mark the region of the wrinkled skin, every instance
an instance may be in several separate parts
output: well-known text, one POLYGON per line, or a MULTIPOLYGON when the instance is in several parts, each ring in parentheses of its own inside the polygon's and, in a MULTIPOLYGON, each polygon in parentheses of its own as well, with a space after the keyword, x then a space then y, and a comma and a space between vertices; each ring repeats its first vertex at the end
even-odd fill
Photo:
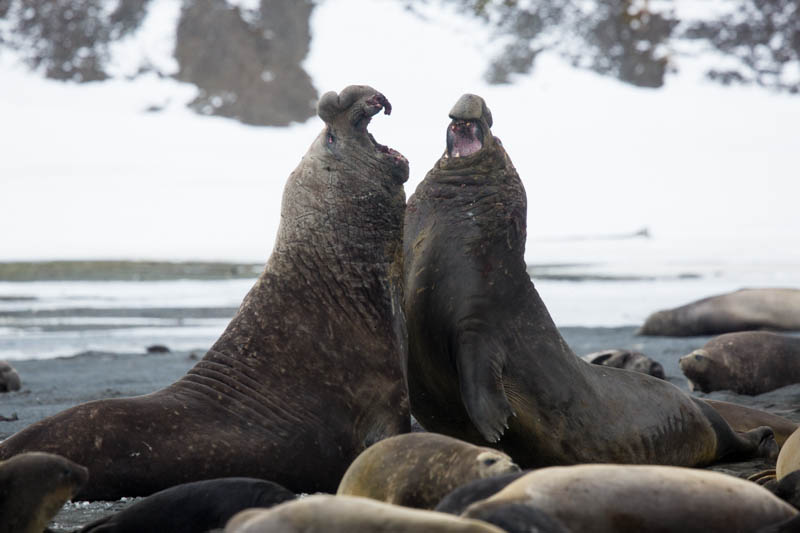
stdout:
POLYGON ((663 310, 652 313, 638 331, 639 335, 669 336, 717 335, 731 332, 753 330, 800 331, 800 289, 763 288, 761 289, 743 289, 733 292, 705 298, 673 309, 663 310))
POLYGON ((696 401, 668 382, 638 373, 592 365, 580 360, 563 340, 528 275, 524 258, 526 234, 526 195, 516 171, 499 140, 491 134, 491 115, 480 97, 465 94, 451 112, 446 151, 408 201, 404 234, 405 307, 409 332, 409 385, 412 413, 424 428, 479 444, 494 443, 524 468, 584 462, 648 463, 698 466, 724 458, 773 455, 778 452, 770 428, 759 428, 746 434, 736 434, 711 407, 696 401))
POLYGON ((459 486, 471 481, 519 471, 519 467, 505 454, 493 449, 478 446, 436 433, 412 433, 391 437, 375 444, 359 455, 346 471, 337 491, 338 495, 362 496, 394 504, 424 509, 431 509, 438 504, 443 497, 459 486))
POLYGON ((770 391, 784 386, 800 382, 800 337, 757 331, 724 334, 712 339, 701 348, 679 359, 679 366, 689 382, 690 389, 705 392, 720 390, 730 390, 740 394, 755 395, 770 391))
POLYGON ((0 533, 41 533, 52 518, 61 508, 67 500, 73 497, 80 487, 85 484, 89 475, 87 469, 57 455, 33 452, 21 454, 0 463, 0 533))
POLYGON ((408 178, 408 162, 398 153, 376 143, 366 129, 370 117, 389 106, 384 96, 368 86, 351 86, 339 93, 325 93, 317 108, 326 125, 285 185, 277 242, 266 267, 228 326, 203 359, 180 380, 162 390, 135 398, 102 400, 79 405, 32 425, 0 444, 0 458, 27 450, 42 450, 61 454, 90 468, 93 477, 77 497, 84 499, 107 499, 148 494, 188 481, 233 476, 258 477, 276 482, 295 492, 334 491, 346 467, 367 446, 385 437, 410 430, 405 372, 406 332, 402 313, 401 240, 405 198, 402 183, 408 178))

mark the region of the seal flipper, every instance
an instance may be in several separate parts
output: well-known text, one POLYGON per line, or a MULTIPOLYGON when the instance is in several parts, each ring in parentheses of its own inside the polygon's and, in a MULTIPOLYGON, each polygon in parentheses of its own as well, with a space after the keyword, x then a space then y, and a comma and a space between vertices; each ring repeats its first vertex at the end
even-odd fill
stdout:
POLYGON ((488 341, 486 336, 474 331, 466 331, 459 334, 456 358, 457 368, 462 401, 471 420, 483 437, 489 442, 494 443, 499 441, 507 425, 508 416, 515 415, 502 386, 502 369, 504 365, 504 358, 501 349, 488 341))

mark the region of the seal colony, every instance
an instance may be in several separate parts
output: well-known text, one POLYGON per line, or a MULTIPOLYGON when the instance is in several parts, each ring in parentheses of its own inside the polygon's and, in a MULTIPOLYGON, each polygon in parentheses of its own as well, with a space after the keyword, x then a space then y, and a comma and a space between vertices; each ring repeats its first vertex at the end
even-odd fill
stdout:
POLYGON ((697 466, 725 459, 775 455, 778 451, 770 429, 765 426, 746 433, 735 433, 711 407, 693 399, 672 384, 647 375, 593 365, 580 360, 561 337, 527 272, 524 254, 527 203, 523 185, 500 140, 492 135, 492 115, 481 97, 468 94, 461 97, 450 112, 446 150, 408 201, 404 233, 405 308, 409 333, 408 378, 412 412, 424 428, 475 443, 494 443, 524 468, 588 462, 640 463, 697 466))
POLYGON ((27 427, 0 444, 0 459, 31 450, 54 452, 88 467, 92 476, 77 498, 114 500, 124 496, 145 495, 189 481, 231 476, 259 477, 278 483, 295 492, 335 491, 345 469, 362 450, 381 439, 410 430, 406 376, 406 331, 402 310, 402 231, 408 163, 401 154, 376 142, 367 129, 370 119, 382 109, 388 115, 392 107, 382 94, 369 86, 349 86, 339 94, 328 92, 319 100, 318 113, 326 125, 288 180, 284 190, 280 224, 274 250, 264 270, 228 326, 201 361, 176 383, 145 396, 100 400, 78 405, 27 427))

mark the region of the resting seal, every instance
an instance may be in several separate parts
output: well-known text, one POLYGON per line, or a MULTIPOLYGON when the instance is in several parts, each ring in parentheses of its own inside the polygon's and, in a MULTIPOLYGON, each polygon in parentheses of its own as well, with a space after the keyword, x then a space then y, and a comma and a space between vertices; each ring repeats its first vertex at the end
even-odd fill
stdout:
POLYGON ((800 429, 798 429, 787 439, 783 446, 777 459, 776 468, 776 478, 779 481, 791 473, 800 470, 800 429))
POLYGON ((506 533, 502 530, 485 522, 462 518, 442 513, 409 508, 376 501, 372 499, 352 496, 313 495, 291 502, 284 503, 267 510, 254 509, 241 512, 231 519, 225 529, 225 533, 297 533, 324 532, 328 533, 379 532, 406 533, 506 533))
POLYGON ((0 392, 18 391, 21 387, 21 381, 18 373, 7 361, 0 361, 0 392))
POLYGON ((582 359, 592 364, 600 365, 628 370, 650 375, 661 379, 665 379, 665 373, 661 364, 651 359, 641 352, 619 349, 613 349, 590 353, 582 357, 582 359))
POLYGON ((735 434, 711 407, 696 401, 668 382, 638 373, 588 364, 575 355, 561 336, 527 273, 524 257, 526 234, 526 198, 522 183, 499 140, 491 134, 491 115, 480 96, 464 95, 449 114, 453 120, 447 130, 447 149, 408 201, 404 234, 405 307, 409 332, 409 389, 413 414, 424 428, 475 443, 494 443, 524 468, 584 462, 658 463, 692 466, 707 464, 722 458, 778 453, 768 427, 743 435, 735 434))
POLYGON ((455 489, 444 497, 436 506, 434 510, 451 514, 460 515, 468 506, 477 501, 485 499, 498 492, 512 482, 530 472, 530 470, 512 472, 487 478, 478 479, 465 484, 455 489))
POLYGON ((768 332, 757 332, 752 331, 726 334, 711 339, 700 349, 680 358, 679 363, 681 370, 688 379, 690 389, 705 392, 720 390, 730 390, 739 394, 756 395, 788 385, 800 382, 800 338, 768 332))
POLYGON ((787 439, 800 425, 784 417, 765 411, 729 402, 708 399, 705 398, 701 400, 714 408, 731 427, 735 432, 745 432, 761 426, 767 426, 772 428, 777 445, 781 448, 787 439))
POLYGON ((145 532, 176 533, 193 533, 224 528, 229 519, 238 512, 253 507, 267 508, 277 504, 295 499, 296 495, 278 484, 264 480, 249 478, 220 478, 189 483, 171 487, 134 503, 117 513, 99 519, 83 527, 79 533, 141 533, 145 532))
POLYGON ((713 335, 739 331, 763 329, 791 331, 800 329, 800 289, 771 289, 743 289, 733 292, 706 298, 672 309, 658 311, 650 315, 637 333, 642 335, 673 336, 713 335))
POLYGON ((640 465, 590 464, 565 467, 552 467, 534 471, 512 483, 492 497, 468 507, 463 516, 473 518, 494 509, 499 513, 508 504, 525 504, 545 513, 563 523, 569 531, 590 531, 594 533, 699 533, 739 531, 754 531, 762 526, 780 522, 795 516, 798 511, 759 485, 729 475, 705 470, 663 466, 640 465))
POLYGON ((402 310, 401 243, 405 197, 402 185, 408 175, 407 161, 398 153, 377 143, 366 129, 372 115, 391 108, 383 95, 368 86, 350 86, 339 94, 325 93, 317 109, 326 125, 285 185, 277 240, 266 267, 223 334, 200 361, 180 380, 162 390, 135 398, 101 400, 79 405, 34 424, 0 444, 0 458, 31 449, 56 452, 88 466, 93 477, 78 496, 82 499, 117 499, 123 496, 146 495, 183 482, 221 477, 248 476, 269 479, 295 492, 334 491, 349 463, 370 444, 410 429, 405 372, 406 333, 402 310))
POLYGON ((373 445, 358 456, 345 473, 337 491, 339 495, 361 496, 404 506, 431 509, 448 493, 467 482, 519 470, 510 457, 494 449, 481 447, 449 437, 433 433, 412 433, 388 438, 373 445))
POLYGON ((0 463, 0 533, 41 533, 67 500, 71 499, 88 478, 87 469, 64 458, 53 454, 33 452, 18 455, 0 463))

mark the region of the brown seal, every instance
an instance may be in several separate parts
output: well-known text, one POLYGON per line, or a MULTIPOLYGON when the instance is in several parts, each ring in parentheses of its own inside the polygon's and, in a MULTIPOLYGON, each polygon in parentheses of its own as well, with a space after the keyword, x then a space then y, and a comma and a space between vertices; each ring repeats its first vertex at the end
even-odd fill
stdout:
POLYGON ((17 455, 0 463, 0 533, 41 533, 53 517, 61 508, 67 500, 71 499, 88 478, 88 470, 62 457, 47 453, 31 452, 17 455))
POLYGON ((661 379, 665 379, 665 373, 661 364, 651 359, 641 352, 621 349, 610 349, 591 353, 582 357, 582 359, 592 364, 594 364, 623 369, 647 374, 661 379))
POLYGON ((800 382, 800 337, 776 334, 776 333, 751 331, 726 334, 713 338, 701 348, 679 359, 679 364, 682 371, 689 381, 690 389, 705 392, 720 390, 730 390, 740 394, 755 395, 770 391, 784 386, 800 382))
POLYGON ((594 533, 689 533, 733 531, 754 531, 762 526, 781 522, 797 515, 797 510, 762 487, 736 477, 706 470, 664 466, 640 465, 589 464, 564 467, 550 467, 531 472, 489 498, 471 505, 462 516, 474 518, 491 509, 499 511, 508 504, 524 504, 543 512, 563 523, 569 531, 590 531, 594 533))
POLYGON ((788 438, 799 427, 797 423, 778 415, 762 410, 728 402, 703 398, 702 401, 708 404, 724 418, 734 431, 745 432, 761 426, 768 426, 773 430, 775 439, 780 448, 788 438))
POLYGON ((658 311, 650 315, 638 332, 640 335, 674 336, 712 335, 740 331, 766 329, 780 331, 800 331, 800 289, 776 288, 763 288, 761 289, 743 289, 733 292, 706 298, 672 309, 658 311))
POLYGON ((383 94, 367 86, 350 86, 338 94, 330 92, 321 97, 317 111, 326 125, 285 184, 279 229, 274 249, 266 267, 223 334, 203 358, 182 379, 160 391, 140 397, 96 401, 76 406, 32 425, 0 444, 0 458, 31 449, 55 452, 88 466, 93 477, 78 497, 111 500, 125 496, 146 495, 180 483, 220 477, 247 476, 272 480, 295 492, 334 491, 345 469, 362 450, 380 439, 410 430, 405 370, 406 333, 402 310, 401 240, 405 197, 402 184, 408 177, 408 162, 397 152, 377 143, 367 129, 370 118, 381 110, 391 110, 383 94))
POLYGON ((337 491, 339 495, 361 496, 404 506, 427 509, 435 507, 443 497, 459 486, 474 480, 520 470, 510 457, 494 449, 477 446, 457 439, 434 433, 412 433, 388 438, 373 445, 358 456, 345 473, 337 491))
POLYGON ((269 509, 250 509, 237 514, 226 524, 225 533, 306 533, 310 532, 347 533, 359 532, 368 533, 386 532, 399 533, 505 533, 501 529, 485 522, 457 517, 448 514, 399 506, 366 498, 351 496, 312 495, 295 501, 281 504, 269 509))
POLYGON ((453 120, 447 130, 447 149, 408 201, 404 234, 405 307, 409 332, 409 389, 413 415, 426 429, 478 444, 494 443, 524 468, 584 462, 650 463, 696 466, 727 458, 777 454, 777 447, 768 427, 737 435, 711 407, 695 400, 670 383, 644 374, 588 364, 576 356, 560 335, 528 274, 524 258, 527 202, 521 180, 499 140, 491 134, 491 115, 480 96, 464 95, 449 114, 453 120))

